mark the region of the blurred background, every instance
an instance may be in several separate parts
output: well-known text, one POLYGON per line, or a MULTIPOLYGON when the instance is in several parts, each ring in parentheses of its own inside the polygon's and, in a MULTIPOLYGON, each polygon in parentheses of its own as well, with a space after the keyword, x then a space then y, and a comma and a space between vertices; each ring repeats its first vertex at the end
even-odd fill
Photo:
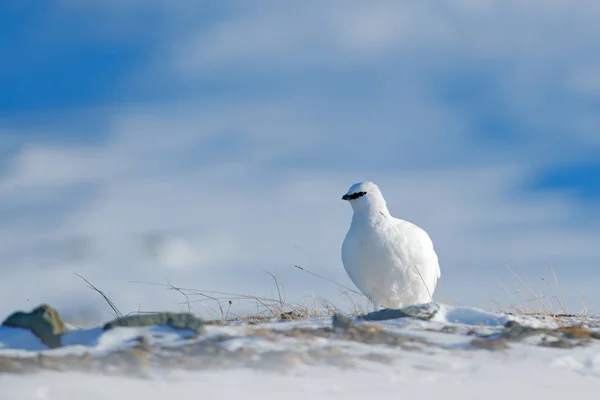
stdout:
MULTIPOLYGON (((231 314, 262 311, 254 301, 239 301, 233 294, 279 297, 271 272, 278 278, 287 301, 313 304, 318 296, 345 310, 355 302, 339 286, 294 268, 294 264, 354 289, 340 260, 340 247, 351 220, 351 207, 340 199, 352 183, 369 179, 379 184, 393 215, 416 223, 430 233, 440 259, 442 275, 435 298, 441 302, 479 307, 487 310, 551 308, 575 313, 600 308, 600 48, 600 3, 595 0, 568 0, 344 1, 263 2, 122 0, 41 2, 26 0, 1 3, 0 7, 0 315, 46 302, 74 320, 107 320, 112 310, 75 274, 81 274, 111 298, 122 312, 188 309, 182 294, 163 285, 196 289, 225 302, 233 298, 231 314)), ((193 295, 193 311, 209 319, 221 315, 215 301, 193 295)))

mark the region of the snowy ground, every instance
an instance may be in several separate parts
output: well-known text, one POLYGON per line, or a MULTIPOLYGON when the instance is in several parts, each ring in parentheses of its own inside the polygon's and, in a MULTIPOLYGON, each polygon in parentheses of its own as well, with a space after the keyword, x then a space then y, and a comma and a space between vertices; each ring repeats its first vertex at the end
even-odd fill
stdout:
POLYGON ((556 332, 560 326, 582 325, 590 328, 582 333, 600 332, 600 318, 549 318, 517 317, 490 314, 479 310, 441 305, 435 317, 428 321, 406 318, 375 322, 356 322, 356 328, 333 330, 331 318, 266 323, 253 325, 207 326, 207 333, 199 337, 161 327, 77 330, 67 333, 61 349, 47 350, 27 331, 0 327, 0 399, 157 399, 193 397, 206 399, 253 398, 261 399, 340 398, 344 399, 438 397, 464 399, 529 398, 558 399, 575 393, 592 397, 600 387, 600 340, 556 332), (8 373, 2 357, 36 366, 25 372, 8 373), (519 329, 512 327, 513 337, 508 337, 505 323, 517 320, 519 329), (547 329, 538 331, 528 330, 522 326, 547 329), (140 338, 146 338, 140 351, 140 338))

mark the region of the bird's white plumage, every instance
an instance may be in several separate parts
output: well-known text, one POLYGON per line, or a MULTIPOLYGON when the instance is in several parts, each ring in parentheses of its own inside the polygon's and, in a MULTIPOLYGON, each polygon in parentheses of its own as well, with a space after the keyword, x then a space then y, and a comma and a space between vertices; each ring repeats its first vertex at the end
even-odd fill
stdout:
POLYGON ((431 302, 440 273, 438 258, 430 238, 426 232, 414 224, 391 216, 378 186, 371 182, 361 182, 353 185, 343 199, 349 201, 354 211, 351 224, 342 246, 342 262, 349 276, 354 283, 371 301, 377 310, 381 307, 394 308, 431 302))

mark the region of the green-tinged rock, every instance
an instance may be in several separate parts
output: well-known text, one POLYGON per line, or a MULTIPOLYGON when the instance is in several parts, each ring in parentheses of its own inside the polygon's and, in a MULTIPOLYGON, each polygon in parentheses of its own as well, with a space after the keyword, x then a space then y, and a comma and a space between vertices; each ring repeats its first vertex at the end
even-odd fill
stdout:
POLYGON ((423 304, 410 306, 399 309, 385 309, 360 316, 357 318, 367 321, 378 321, 409 317, 424 320, 430 320, 439 310, 439 306, 434 303, 429 303, 427 304, 423 304))
POLYGON ((522 325, 515 321, 509 321, 505 324, 505 328, 502 334, 502 336, 510 340, 515 341, 519 341, 529 337, 547 333, 548 331, 547 329, 537 328, 530 327, 522 325))
POLYGON ((66 333, 65 325, 57 311, 48 305, 42 305, 33 310, 29 313, 21 312, 16 312, 9 316, 2 324, 3 326, 27 329, 36 335, 42 343, 51 348, 61 347, 61 335, 66 333))
POLYGON ((108 330, 117 327, 136 327, 156 325, 164 325, 169 326, 175 329, 186 330, 191 330, 198 334, 203 334, 205 331, 203 320, 189 313, 176 313, 164 312, 162 313, 158 313, 127 316, 118 318, 104 325, 104 330, 108 330))

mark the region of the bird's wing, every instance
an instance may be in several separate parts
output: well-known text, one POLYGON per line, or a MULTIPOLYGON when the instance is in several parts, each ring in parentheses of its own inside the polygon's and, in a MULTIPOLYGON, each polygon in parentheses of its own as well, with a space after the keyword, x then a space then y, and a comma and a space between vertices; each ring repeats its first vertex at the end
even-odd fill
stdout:
POLYGON ((409 222, 395 218, 393 222, 398 234, 405 238, 405 249, 414 263, 425 282, 426 282, 432 291, 435 287, 437 282, 441 275, 438 258, 434 248, 433 243, 428 234, 421 228, 409 222))

